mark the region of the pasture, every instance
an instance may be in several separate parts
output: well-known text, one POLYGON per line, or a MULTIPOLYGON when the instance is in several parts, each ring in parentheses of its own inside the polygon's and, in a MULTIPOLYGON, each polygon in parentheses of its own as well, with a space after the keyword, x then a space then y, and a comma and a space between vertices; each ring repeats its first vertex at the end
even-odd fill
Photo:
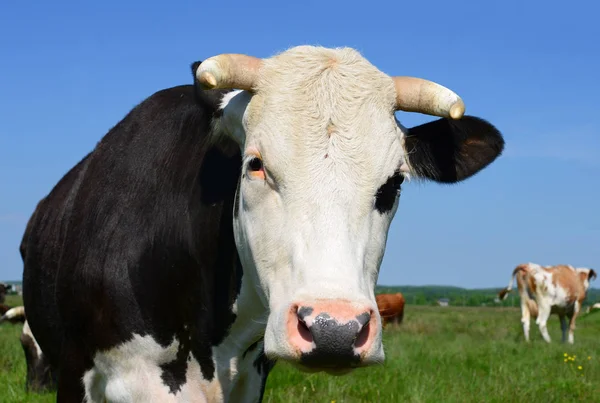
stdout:
MULTIPOLYGON (((384 365, 375 368, 361 369, 347 376, 337 377, 319 374, 303 374, 285 364, 279 363, 269 377, 264 402, 452 402, 511 402, 534 401, 539 402, 598 401, 600 394, 600 312, 580 316, 575 334, 575 346, 560 344, 560 330, 558 317, 552 316, 548 327, 554 344, 545 345, 536 326, 532 324, 532 342, 527 346, 523 341, 519 310, 515 308, 437 307, 406 305, 404 324, 397 328, 389 327, 383 332, 387 359, 384 365)), ((38 395, 24 394, 25 363, 18 338, 21 326, 3 324, 0 328, 0 402, 54 402, 54 394, 38 395)), ((19 303, 14 297, 7 297, 8 304, 19 303)))

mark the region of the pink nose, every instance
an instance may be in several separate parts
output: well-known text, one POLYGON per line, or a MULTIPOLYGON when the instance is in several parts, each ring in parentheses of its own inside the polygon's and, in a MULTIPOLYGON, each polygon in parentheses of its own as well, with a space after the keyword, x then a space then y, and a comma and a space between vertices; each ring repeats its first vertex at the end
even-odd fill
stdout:
POLYGON ((374 340, 378 329, 377 322, 377 317, 371 307, 362 307, 358 308, 347 301, 339 300, 320 300, 312 303, 304 302, 293 304, 290 308, 287 322, 288 340, 293 349, 299 354, 301 363, 311 367, 351 367, 358 366, 374 340))

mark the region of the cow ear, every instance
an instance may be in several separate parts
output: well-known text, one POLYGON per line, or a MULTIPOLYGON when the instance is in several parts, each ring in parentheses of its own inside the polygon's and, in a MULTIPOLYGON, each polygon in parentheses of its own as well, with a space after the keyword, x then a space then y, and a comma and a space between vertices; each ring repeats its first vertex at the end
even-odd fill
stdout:
POLYGON ((404 145, 408 161, 400 167, 402 171, 416 177, 430 180, 440 183, 454 183, 459 182, 472 176, 490 164, 503 152, 504 142, 502 135, 493 125, 482 119, 465 115, 462 119, 456 120, 444 118, 411 128, 406 135, 404 145))
POLYGON ((590 269, 589 272, 588 276, 588 280, 591 281, 597 278, 597 274, 594 269, 590 269))
POLYGON ((243 125, 243 121, 248 103, 252 95, 244 91, 228 89, 222 89, 204 90, 200 85, 195 74, 203 61, 195 61, 191 66, 193 77, 195 97, 198 103, 209 110, 213 110, 213 118, 219 119, 219 124, 214 126, 221 130, 235 140, 242 148, 245 142, 245 131, 243 125))

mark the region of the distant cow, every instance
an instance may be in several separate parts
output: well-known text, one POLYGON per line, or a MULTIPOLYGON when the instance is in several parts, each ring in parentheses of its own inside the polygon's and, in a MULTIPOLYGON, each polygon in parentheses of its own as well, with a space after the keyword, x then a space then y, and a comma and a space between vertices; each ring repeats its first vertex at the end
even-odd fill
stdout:
POLYGON ((220 55, 192 65, 194 83, 158 91, 136 106, 99 141, 92 151, 63 177, 37 207, 28 224, 21 246, 24 264, 23 295, 28 321, 43 352, 59 371, 58 402, 142 401, 147 402, 204 401, 256 402, 262 399, 266 379, 276 360, 290 361, 305 369, 339 374, 384 361, 380 322, 374 292, 389 228, 397 209, 403 180, 410 177, 442 183, 457 183, 481 171, 499 156, 505 144, 500 131, 483 119, 464 115, 464 102, 449 89, 422 79, 386 75, 354 50, 299 46, 267 59, 237 54, 220 55), (424 113, 442 118, 409 129, 399 124, 395 114, 397 110, 424 113))
POLYGON ((582 302, 585 300, 590 281, 596 278, 596 273, 593 269, 585 268, 575 268, 570 265, 543 266, 533 263, 520 264, 514 269, 508 287, 502 290, 499 294, 500 299, 504 300, 513 287, 513 281, 516 277, 521 303, 523 329, 526 341, 529 341, 530 316, 535 318, 545 342, 551 342, 547 329, 547 320, 552 313, 559 314, 562 332, 562 342, 567 341, 567 329, 568 331, 568 342, 572 344, 574 340, 575 321, 580 311, 582 302), (567 327, 566 317, 571 321, 567 327))
POLYGON ((3 303, 4 303, 6 295, 8 292, 12 287, 12 285, 1 283, 0 284, 0 304, 3 303))
MULTIPOLYGON (((34 392, 42 392, 55 389, 57 380, 55 371, 51 368, 50 364, 45 356, 42 352, 40 347, 32 333, 26 318, 24 306, 17 306, 5 310, 0 317, 0 323, 7 322, 14 324, 23 323, 23 327, 20 340, 23 349, 27 364, 26 385, 26 390, 34 392)), ((1 308, 7 307, 2 305, 1 308)))
POLYGON ((25 312, 23 306, 14 307, 10 307, 0 303, 0 314, 3 314, 0 317, 0 323, 7 321, 11 323, 23 323, 25 320, 25 312))
POLYGON ((379 312, 382 319, 382 325, 385 325, 389 323, 398 324, 402 323, 404 311, 405 299, 401 293, 397 293, 393 294, 380 294, 376 295, 376 300, 379 312))

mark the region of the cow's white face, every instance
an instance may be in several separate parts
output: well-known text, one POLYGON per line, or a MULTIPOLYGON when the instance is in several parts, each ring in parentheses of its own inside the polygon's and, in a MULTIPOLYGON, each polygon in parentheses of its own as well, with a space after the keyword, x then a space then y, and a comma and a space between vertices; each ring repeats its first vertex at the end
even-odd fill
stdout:
MULTIPOLYGON (((263 62, 255 92, 234 91, 223 99, 224 114, 217 127, 238 141, 241 147, 243 160, 234 224, 237 245, 244 268, 244 281, 252 283, 269 314, 265 332, 265 352, 267 356, 301 363, 310 368, 338 370, 383 361, 384 355, 381 340, 381 326, 374 291, 391 221, 397 209, 401 183, 408 174, 443 181, 441 173, 437 172, 438 150, 428 137, 421 143, 405 139, 407 132, 395 119, 396 90, 391 78, 377 69, 353 50, 298 47, 263 62), (414 162, 406 149, 417 154, 414 162)), ((467 161, 464 166, 477 164, 467 161)))

